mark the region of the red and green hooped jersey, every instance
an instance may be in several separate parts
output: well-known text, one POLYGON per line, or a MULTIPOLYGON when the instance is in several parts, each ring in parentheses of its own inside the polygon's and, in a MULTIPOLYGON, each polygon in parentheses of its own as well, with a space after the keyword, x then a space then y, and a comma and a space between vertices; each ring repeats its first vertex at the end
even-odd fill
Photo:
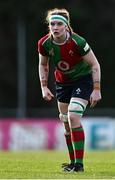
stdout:
POLYGON ((65 43, 60 45, 58 44, 53 43, 51 38, 48 34, 40 39, 38 42, 38 52, 44 56, 48 56, 50 61, 51 61, 54 63, 55 67, 55 77, 56 81, 62 83, 71 82, 76 80, 83 76, 88 74, 91 73, 91 69, 89 65, 84 60, 83 62, 82 56, 86 55, 89 52, 90 48, 88 44, 85 39, 78 35, 74 33, 70 36, 70 37, 65 43))

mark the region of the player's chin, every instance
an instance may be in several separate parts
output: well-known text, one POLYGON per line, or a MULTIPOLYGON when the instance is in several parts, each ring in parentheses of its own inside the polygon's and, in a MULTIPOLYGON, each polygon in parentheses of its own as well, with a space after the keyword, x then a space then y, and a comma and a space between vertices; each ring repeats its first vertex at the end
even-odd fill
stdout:
POLYGON ((62 35, 59 33, 55 33, 52 35, 56 38, 60 38, 62 35))

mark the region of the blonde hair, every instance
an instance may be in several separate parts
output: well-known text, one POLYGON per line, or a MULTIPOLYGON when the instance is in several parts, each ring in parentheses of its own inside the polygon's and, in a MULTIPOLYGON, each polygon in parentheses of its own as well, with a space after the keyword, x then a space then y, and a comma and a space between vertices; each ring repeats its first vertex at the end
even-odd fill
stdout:
POLYGON ((70 17, 69 12, 65 9, 61 9, 56 8, 52 9, 47 12, 46 21, 49 25, 49 20, 52 15, 60 15, 67 19, 68 22, 67 27, 68 25, 68 30, 70 33, 71 35, 73 31, 73 30, 71 26, 70 25, 70 17))

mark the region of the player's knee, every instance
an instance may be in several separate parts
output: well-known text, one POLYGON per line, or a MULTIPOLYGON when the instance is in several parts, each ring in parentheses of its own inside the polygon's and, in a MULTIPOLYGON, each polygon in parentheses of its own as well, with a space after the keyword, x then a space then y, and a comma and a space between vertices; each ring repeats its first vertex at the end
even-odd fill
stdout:
POLYGON ((63 113, 60 113, 59 116, 60 120, 64 123, 68 122, 68 118, 67 114, 63 113))
POLYGON ((80 116, 82 116, 86 108, 86 104, 82 102, 75 101, 71 101, 69 107, 68 106, 69 117, 73 118, 75 115, 80 116))
POLYGON ((66 135, 70 135, 72 133, 69 131, 65 131, 64 135, 65 134, 66 135))

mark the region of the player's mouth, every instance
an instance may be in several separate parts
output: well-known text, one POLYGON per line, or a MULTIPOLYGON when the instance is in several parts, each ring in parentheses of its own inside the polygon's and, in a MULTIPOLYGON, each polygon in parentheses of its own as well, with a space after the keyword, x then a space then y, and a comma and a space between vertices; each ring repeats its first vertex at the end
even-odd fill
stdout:
POLYGON ((53 31, 54 35, 59 35, 59 32, 54 32, 53 31))

